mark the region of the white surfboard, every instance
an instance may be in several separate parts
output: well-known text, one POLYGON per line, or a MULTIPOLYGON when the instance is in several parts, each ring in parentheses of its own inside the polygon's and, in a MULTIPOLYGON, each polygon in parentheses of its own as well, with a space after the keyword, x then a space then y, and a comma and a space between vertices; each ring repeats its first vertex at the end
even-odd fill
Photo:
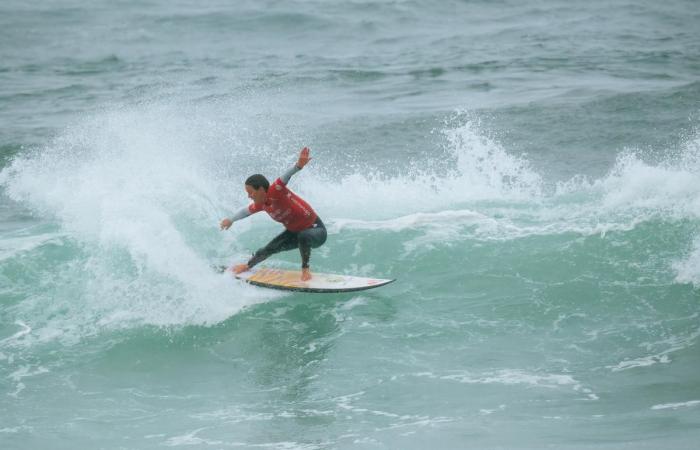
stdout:
POLYGON ((301 281, 301 271, 296 271, 259 267, 255 267, 248 271, 235 275, 235 277, 248 283, 258 286, 276 289, 295 291, 323 293, 333 293, 357 291, 376 288, 392 282, 396 279, 387 279, 371 278, 312 272, 312 279, 308 281, 301 281))

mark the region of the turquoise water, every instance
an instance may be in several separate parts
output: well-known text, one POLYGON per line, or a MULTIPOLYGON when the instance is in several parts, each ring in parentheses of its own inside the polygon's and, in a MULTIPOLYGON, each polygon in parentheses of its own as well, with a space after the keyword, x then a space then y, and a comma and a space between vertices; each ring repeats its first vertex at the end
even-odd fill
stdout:
MULTIPOLYGON (((270 448, 275 449, 695 448, 700 437, 700 111, 700 11, 696 1, 531 1, 417 1, 99 2, 56 1, 33 4, 11 0, 0 4, 0 437, 2 449, 270 448), (313 270, 399 279, 383 289, 344 295, 287 294, 243 285, 210 267, 242 261, 281 230, 271 219, 258 214, 221 233, 217 222, 247 203, 242 181, 253 172, 280 175, 307 144, 314 159, 290 184, 317 210, 329 228, 329 242, 311 255, 313 270)), ((299 265, 296 251, 274 256, 267 264, 290 269, 299 265)))

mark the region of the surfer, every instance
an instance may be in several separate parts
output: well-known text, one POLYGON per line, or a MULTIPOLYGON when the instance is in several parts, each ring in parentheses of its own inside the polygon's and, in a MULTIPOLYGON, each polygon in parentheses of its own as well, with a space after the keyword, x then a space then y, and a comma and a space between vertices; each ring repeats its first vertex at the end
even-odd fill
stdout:
POLYGON ((253 203, 239 210, 230 218, 224 218, 220 223, 221 230, 228 230, 231 226, 235 222, 263 210, 269 214, 272 219, 283 224, 286 229, 264 247, 256 251, 247 263, 233 266, 231 270, 237 274, 248 270, 273 254, 298 248, 301 255, 302 268, 301 281, 309 281, 312 277, 309 267, 311 249, 321 246, 327 240, 327 231, 322 221, 308 203, 286 187, 292 176, 304 168, 311 159, 308 148, 304 147, 301 151, 297 163, 271 184, 263 175, 257 174, 251 175, 245 182, 245 190, 253 203))

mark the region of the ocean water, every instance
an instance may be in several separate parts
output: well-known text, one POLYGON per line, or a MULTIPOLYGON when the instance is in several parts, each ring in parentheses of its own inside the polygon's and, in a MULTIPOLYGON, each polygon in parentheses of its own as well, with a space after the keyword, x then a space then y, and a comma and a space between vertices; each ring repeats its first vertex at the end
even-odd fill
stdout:
MULTIPOLYGON (((700 439, 700 5, 696 0, 378 1, 69 1, 26 2, 3 0, 0 9, 0 449, 266 448, 271 449, 694 449, 700 439), (371 291, 334 295, 277 292, 245 285, 212 270, 212 265, 240 263, 281 230, 262 213, 220 232, 217 222, 248 203, 242 181, 256 171, 275 178, 292 164, 302 146, 311 147, 313 160, 289 185, 317 210, 330 230, 327 244, 312 253, 312 270, 396 278, 392 285, 371 291)), ((275 267, 297 268, 299 255, 289 251, 265 262, 275 267)))

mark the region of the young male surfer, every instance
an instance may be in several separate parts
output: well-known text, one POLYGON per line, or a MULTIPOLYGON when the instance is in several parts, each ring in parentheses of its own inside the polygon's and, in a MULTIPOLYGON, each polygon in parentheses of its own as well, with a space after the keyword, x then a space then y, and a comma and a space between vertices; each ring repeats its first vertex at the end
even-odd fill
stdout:
POLYGON ((283 224, 286 229, 264 247, 256 251, 247 263, 235 265, 231 270, 236 274, 245 272, 271 255, 280 252, 298 248, 301 254, 302 266, 301 281, 309 281, 312 277, 309 267, 311 249, 319 247, 326 241, 327 233, 324 224, 307 202, 286 187, 292 176, 303 168, 310 160, 309 149, 305 147, 301 150, 297 163, 280 177, 271 184, 264 176, 259 174, 252 175, 245 181, 245 190, 253 203, 241 209, 230 218, 224 218, 220 223, 221 230, 228 230, 234 222, 264 210, 270 215, 272 219, 283 224))

